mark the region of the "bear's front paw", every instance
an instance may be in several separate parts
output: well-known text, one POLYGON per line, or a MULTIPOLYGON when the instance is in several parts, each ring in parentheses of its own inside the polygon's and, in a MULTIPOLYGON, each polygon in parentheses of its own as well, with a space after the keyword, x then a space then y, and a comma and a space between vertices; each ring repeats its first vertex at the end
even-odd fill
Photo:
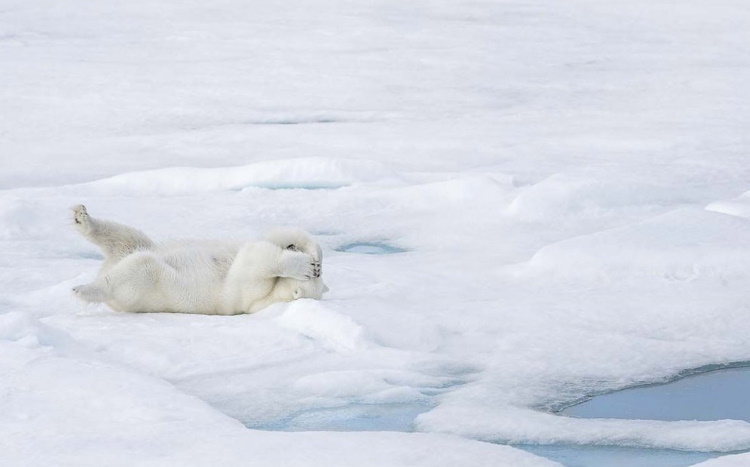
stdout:
POLYGON ((322 272, 322 262, 319 260, 314 260, 313 263, 313 276, 314 278, 318 278, 321 276, 322 272))
POLYGON ((320 262, 317 261, 309 255, 304 253, 294 252, 288 250, 286 256, 285 267, 282 276, 289 277, 299 280, 308 280, 320 276, 320 262))

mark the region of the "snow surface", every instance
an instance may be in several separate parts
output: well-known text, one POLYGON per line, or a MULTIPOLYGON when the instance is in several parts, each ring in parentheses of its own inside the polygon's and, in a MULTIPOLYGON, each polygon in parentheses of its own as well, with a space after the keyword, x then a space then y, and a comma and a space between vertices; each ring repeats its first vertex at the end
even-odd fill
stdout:
MULTIPOLYGON (((230 465, 329 466, 542 466, 554 463, 504 444, 579 444, 721 452, 750 450, 750 424, 743 421, 674 421, 583 419, 554 415, 554 411, 588 396, 636 384, 663 381, 689 368, 750 360, 750 142, 747 130, 750 120, 750 4, 743 0, 673 2, 665 0, 378 1, 200 2, 160 1, 2 0, 0 13, 0 463, 4 466, 230 465), (137 226, 156 238, 255 238, 274 225, 295 225, 315 233, 325 250, 325 281, 332 291, 320 302, 302 300, 246 316, 126 315, 74 302, 69 288, 94 278, 101 256, 73 231, 68 207, 84 202, 92 214, 137 226), (404 252, 378 255, 336 251, 353 244, 389 245, 404 252)), ((706 462, 712 465, 750 465, 750 453, 706 462)))

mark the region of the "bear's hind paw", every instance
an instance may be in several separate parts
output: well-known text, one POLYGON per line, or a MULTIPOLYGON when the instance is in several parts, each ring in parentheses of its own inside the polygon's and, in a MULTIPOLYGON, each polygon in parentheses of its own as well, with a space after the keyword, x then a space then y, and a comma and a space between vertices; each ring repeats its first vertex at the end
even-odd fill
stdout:
POLYGON ((72 292, 78 298, 83 301, 91 303, 98 303, 107 301, 109 298, 107 291, 103 288, 99 286, 91 284, 84 285, 80 285, 73 287, 72 292))

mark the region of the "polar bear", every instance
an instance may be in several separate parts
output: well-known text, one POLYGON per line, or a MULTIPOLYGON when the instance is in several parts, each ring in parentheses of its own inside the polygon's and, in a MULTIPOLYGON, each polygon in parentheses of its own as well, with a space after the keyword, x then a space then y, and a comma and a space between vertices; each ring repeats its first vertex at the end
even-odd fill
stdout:
POLYGON ((290 301, 300 298, 320 299, 327 289, 322 280, 322 250, 310 235, 300 229, 276 229, 263 240, 240 242, 178 241, 158 245, 137 229, 117 223, 90 217, 84 205, 72 207, 75 226, 84 237, 100 247, 104 255, 104 262, 95 281, 91 283, 74 287, 72 292, 83 301, 95 303, 104 302, 114 310, 128 312, 167 312, 230 315, 256 312, 273 303, 290 301))

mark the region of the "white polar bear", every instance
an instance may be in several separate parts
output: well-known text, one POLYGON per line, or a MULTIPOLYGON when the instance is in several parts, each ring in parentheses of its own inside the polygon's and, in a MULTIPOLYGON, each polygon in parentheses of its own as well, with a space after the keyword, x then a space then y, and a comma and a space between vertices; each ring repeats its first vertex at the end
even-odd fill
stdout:
POLYGON ((273 303, 290 301, 300 298, 320 299, 327 289, 321 278, 322 250, 310 235, 300 229, 281 229, 271 232, 265 240, 241 242, 217 242, 183 241, 157 245, 138 229, 113 222, 90 217, 82 204, 73 208, 75 225, 82 235, 102 249, 105 260, 94 283, 73 287, 74 295, 87 302, 104 302, 114 310, 129 312, 167 312, 229 315, 256 312, 273 303))

